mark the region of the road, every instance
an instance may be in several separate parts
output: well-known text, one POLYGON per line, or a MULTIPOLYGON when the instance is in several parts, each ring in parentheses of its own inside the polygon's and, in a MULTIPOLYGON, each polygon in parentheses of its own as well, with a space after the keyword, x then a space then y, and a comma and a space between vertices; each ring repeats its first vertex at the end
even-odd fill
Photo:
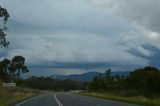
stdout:
POLYGON ((137 106, 135 105, 125 103, 119 102, 108 100, 101 99, 97 98, 84 96, 76 95, 72 93, 51 93, 53 94, 48 94, 34 97, 26 100, 22 102, 18 103, 15 105, 13 106, 137 106))

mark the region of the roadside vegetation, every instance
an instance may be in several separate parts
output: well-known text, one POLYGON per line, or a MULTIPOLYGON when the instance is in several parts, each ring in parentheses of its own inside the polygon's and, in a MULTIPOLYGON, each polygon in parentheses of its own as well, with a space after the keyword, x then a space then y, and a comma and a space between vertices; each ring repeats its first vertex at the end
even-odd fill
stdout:
POLYGON ((111 76, 111 69, 108 69, 105 74, 105 75, 100 74, 100 75, 95 77, 88 85, 88 89, 87 92, 81 94, 88 96, 92 96, 107 99, 116 100, 124 102, 137 104, 145 106, 160 106, 160 70, 154 67, 147 66, 149 67, 140 68, 133 71, 126 77, 117 75, 115 76, 111 76))
POLYGON ((40 93, 39 92, 34 90, 25 89, 21 88, 4 88, 0 87, 0 106, 5 106, 9 104, 13 103, 19 100, 25 99, 36 95, 40 93))
POLYGON ((50 77, 37 77, 34 76, 30 77, 26 79, 22 79, 18 81, 17 80, 17 84, 18 86, 32 89, 43 90, 58 91, 63 91, 78 90, 85 90, 85 82, 77 81, 70 79, 61 80, 50 77))
POLYGON ((134 104, 137 104, 143 106, 160 106, 160 99, 158 98, 153 98, 155 99, 145 97, 143 96, 132 96, 128 97, 124 96, 121 96, 117 94, 116 96, 116 94, 102 93, 91 93, 87 92, 89 93, 80 93, 80 95, 90 96, 109 100, 114 100, 118 101, 123 102, 134 104))

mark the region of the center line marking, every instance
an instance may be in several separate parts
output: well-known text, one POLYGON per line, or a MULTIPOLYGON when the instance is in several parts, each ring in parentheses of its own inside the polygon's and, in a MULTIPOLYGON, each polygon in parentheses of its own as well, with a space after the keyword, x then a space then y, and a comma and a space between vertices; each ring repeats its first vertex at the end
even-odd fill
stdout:
POLYGON ((58 105, 59 106, 64 106, 62 104, 58 99, 56 95, 55 93, 54 98, 56 101, 58 105))

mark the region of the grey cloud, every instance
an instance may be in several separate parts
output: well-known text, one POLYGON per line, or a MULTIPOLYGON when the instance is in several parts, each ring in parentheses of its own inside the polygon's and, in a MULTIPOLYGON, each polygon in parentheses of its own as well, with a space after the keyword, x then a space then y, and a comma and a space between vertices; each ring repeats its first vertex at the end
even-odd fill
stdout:
MULTIPOLYGON (((97 68, 104 67, 109 64, 113 67, 118 67, 118 64, 123 67, 129 67, 142 66, 150 64, 150 60, 145 57, 149 57, 153 55, 152 51, 145 48, 142 46, 147 44, 149 40, 145 36, 144 30, 138 28, 131 22, 119 17, 118 15, 114 13, 120 5, 119 13, 128 19, 133 20, 140 22, 139 17, 144 17, 139 13, 134 13, 139 18, 133 18, 132 14, 128 14, 134 6, 129 6, 127 1, 122 2, 117 2, 108 0, 100 1, 95 0, 91 1, 81 0, 82 1, 70 0, 46 0, 44 1, 34 0, 20 1, 22 0, 7 1, 3 0, 2 4, 8 8, 11 15, 10 22, 8 26, 10 30, 8 33, 8 39, 10 40, 11 44, 8 50, 3 53, 0 57, 5 57, 5 56, 10 58, 16 55, 23 55, 26 59, 28 64, 33 67, 36 66, 50 67, 61 68, 59 67, 68 68, 86 69, 92 67, 97 68), (129 51, 135 51, 142 55, 138 55, 129 51), (112 4, 116 2, 116 6, 112 4)), ((146 25, 143 21, 141 25, 146 25)))
POLYGON ((130 20, 132 20, 139 24, 141 24, 145 27, 148 28, 153 31, 158 32, 160 31, 159 26, 160 28, 160 23, 159 21, 160 15, 159 8, 160 10, 159 4, 160 6, 160 1, 156 0, 150 0, 152 1, 148 0, 147 1, 145 0, 137 0, 131 1, 125 0, 121 1, 115 0, 114 1, 119 3, 119 9, 118 14, 121 14, 130 20))
POLYGON ((56 61, 57 62, 73 62, 77 63, 82 62, 86 63, 89 62, 93 63, 102 62, 119 63, 123 62, 123 64, 133 64, 133 63, 138 65, 148 64, 147 60, 138 56, 133 55, 129 53, 124 49, 120 47, 117 46, 112 40, 112 38, 109 38, 105 36, 99 36, 91 34, 92 35, 83 33, 82 32, 79 36, 76 32, 76 35, 73 33, 58 34, 60 33, 46 37, 34 36, 24 37, 20 37, 15 40, 18 40, 19 49, 12 49, 10 53, 9 51, 9 56, 11 57, 17 54, 21 54, 25 56, 30 62, 30 63, 34 64, 45 61, 48 62, 56 61), (81 36, 81 34, 85 35, 86 36, 81 36))
POLYGON ((122 31, 124 31, 129 28, 128 27, 125 22, 117 18, 117 19, 113 17, 109 14, 106 14, 102 7, 96 5, 97 2, 93 1, 86 1, 84 0, 80 1, 68 0, 64 1, 48 0, 39 2, 38 0, 29 0, 26 2, 18 0, 13 0, 15 1, 7 2, 6 4, 8 7, 10 11, 12 17, 11 19, 23 24, 29 24, 36 27, 40 28, 40 26, 42 31, 43 29, 41 28, 49 29, 53 31, 82 31, 94 33, 102 34, 107 34, 109 35, 114 32, 114 33, 118 33, 122 31), (114 31, 111 30, 115 29, 114 30, 114 31))
MULTIPOLYGON (((130 22, 136 27, 141 30, 141 33, 146 35, 144 36, 149 39, 145 41, 148 43, 150 43, 150 44, 155 46, 160 49, 160 28, 159 30, 160 24, 160 20, 159 22, 160 15, 159 8, 160 10, 159 4, 160 6, 160 1, 156 0, 137 0, 132 1, 126 0, 121 1, 117 0, 110 0, 110 3, 116 4, 117 5, 113 5, 112 9, 114 10, 113 13, 117 15, 117 14, 130 22)), ((140 34, 139 36, 141 36, 140 34)))

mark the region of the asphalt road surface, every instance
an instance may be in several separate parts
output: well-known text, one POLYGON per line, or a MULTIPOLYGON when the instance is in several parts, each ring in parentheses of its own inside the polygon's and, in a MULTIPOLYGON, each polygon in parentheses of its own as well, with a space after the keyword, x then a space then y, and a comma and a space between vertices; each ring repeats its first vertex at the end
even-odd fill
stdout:
POLYGON ((137 106, 135 105, 125 103, 119 102, 108 100, 101 99, 97 98, 84 96, 76 95, 72 93, 51 93, 53 94, 48 94, 34 97, 21 102, 16 104, 17 105, 12 105, 15 106, 137 106))

